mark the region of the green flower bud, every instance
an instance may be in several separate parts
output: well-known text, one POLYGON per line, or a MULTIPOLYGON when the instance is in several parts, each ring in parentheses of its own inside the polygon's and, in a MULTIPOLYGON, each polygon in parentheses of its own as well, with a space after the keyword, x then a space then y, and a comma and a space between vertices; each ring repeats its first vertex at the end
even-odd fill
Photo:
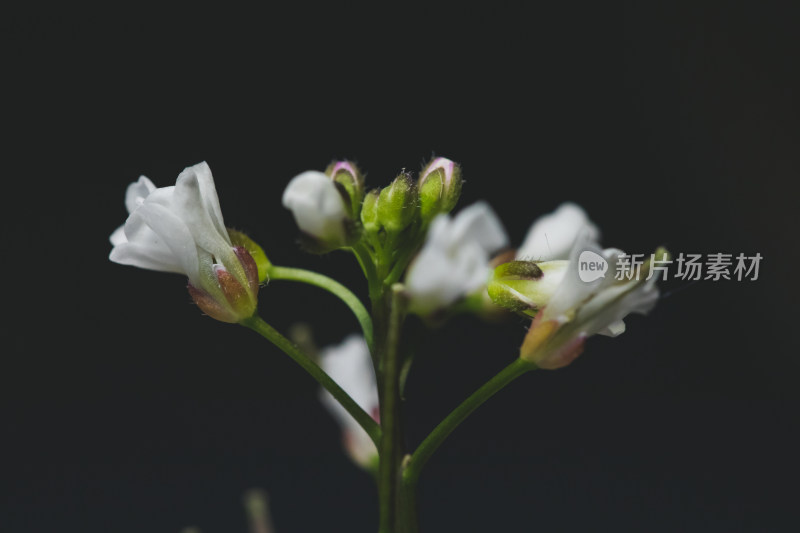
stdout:
POLYGON ((383 189, 380 193, 377 209, 378 220, 388 233, 398 233, 405 229, 414 219, 417 213, 417 190, 413 178, 408 174, 403 172, 387 187, 383 189))
POLYGON ((360 215, 362 224, 365 232, 370 233, 377 233, 381 227, 378 218, 378 205, 381 190, 376 188, 368 192, 364 198, 360 215))
POLYGON ((344 194, 349 200, 349 205, 353 218, 357 220, 364 193, 364 179, 361 173, 355 164, 349 161, 335 161, 326 168, 325 173, 328 176, 343 190, 344 194))
POLYGON ((512 261, 502 264, 495 268, 492 278, 488 284, 487 290, 490 297, 495 304, 514 312, 530 316, 534 316, 539 308, 547 303, 566 272, 567 261, 552 261, 541 263, 537 263, 529 261, 512 261))
POLYGON ((420 215, 424 221, 428 221, 440 213, 447 213, 454 208, 460 196, 462 185, 461 169, 459 165, 448 159, 439 157, 432 160, 421 173, 419 181, 420 215))

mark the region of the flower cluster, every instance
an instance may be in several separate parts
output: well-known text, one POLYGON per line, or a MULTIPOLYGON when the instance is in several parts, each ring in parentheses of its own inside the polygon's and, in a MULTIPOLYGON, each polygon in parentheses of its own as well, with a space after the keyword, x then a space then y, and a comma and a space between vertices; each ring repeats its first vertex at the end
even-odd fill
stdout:
MULTIPOLYGON (((397 353, 397 346, 388 347, 387 316, 415 314, 432 326, 458 311, 516 313, 531 321, 516 362, 527 368, 557 369, 568 365, 582 352, 586 338, 596 334, 615 336, 625 331, 625 317, 631 313, 647 313, 658 301, 657 275, 646 279, 617 279, 611 275, 624 252, 614 248, 600 248, 600 231, 579 205, 567 203, 534 221, 519 249, 509 250, 509 239, 497 214, 486 202, 477 202, 452 215, 463 185, 461 166, 447 158, 435 157, 416 176, 403 170, 385 187, 366 190, 363 172, 351 161, 335 161, 323 172, 308 170, 288 181, 281 203, 290 210, 299 229, 304 248, 317 254, 343 249, 354 253, 367 279, 372 310, 371 317, 358 299, 339 283, 316 273, 273 266, 256 243, 244 234, 225 227, 211 171, 205 162, 181 171, 174 186, 157 188, 146 176, 129 185, 124 202, 129 213, 126 223, 112 234, 110 259, 116 263, 186 275, 190 295, 204 313, 222 322, 241 323, 261 333, 294 358, 323 385, 322 400, 342 426, 345 448, 355 463, 377 473, 381 411, 378 376, 399 376, 398 365, 407 373, 409 360, 381 361, 380 354, 397 353), (322 350, 317 365, 256 315, 258 284, 273 278, 306 282, 329 290, 349 305, 360 321, 364 335, 349 335, 341 345, 322 350), (587 253, 605 268, 588 279, 580 272, 587 253), (383 320, 382 347, 373 347, 373 321, 383 320), (392 299, 397 293, 403 297, 400 305, 392 299), (396 365, 391 373, 385 366, 396 365)), ((666 260, 667 252, 659 248, 651 260, 666 260)))

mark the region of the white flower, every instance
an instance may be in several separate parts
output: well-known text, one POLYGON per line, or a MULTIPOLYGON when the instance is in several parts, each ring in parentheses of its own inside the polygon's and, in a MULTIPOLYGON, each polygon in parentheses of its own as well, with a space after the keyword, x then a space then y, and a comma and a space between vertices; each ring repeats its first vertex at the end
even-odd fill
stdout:
MULTIPOLYGON (((623 319, 631 313, 645 314, 653 308, 660 296, 656 283, 660 276, 654 275, 649 278, 643 274, 637 279, 616 280, 615 276, 617 260, 624 253, 614 248, 601 249, 591 237, 591 232, 584 232, 575 243, 568 261, 555 261, 542 263, 543 279, 555 272, 558 279, 544 307, 534 320, 521 348, 521 357, 537 364, 540 368, 551 369, 561 368, 572 362, 582 351, 584 341, 587 337, 598 334, 614 337, 624 332, 626 328, 623 319), (579 274, 579 257, 583 251, 591 251, 603 257, 608 263, 605 276, 589 282, 581 280, 579 274)), ((657 259, 662 258, 667 252, 659 249, 655 254, 657 259)))
POLYGON ((561 322, 569 322, 579 306, 586 303, 580 315, 585 318, 590 311, 595 318, 582 322, 579 333, 583 335, 601 334, 615 336, 625 331, 625 325, 622 318, 631 311, 646 312, 643 301, 655 303, 659 295, 654 280, 646 285, 642 285, 627 298, 622 306, 611 296, 624 289, 623 284, 615 283, 616 261, 622 251, 612 248, 601 250, 597 244, 600 234, 599 228, 591 222, 583 209, 576 204, 567 202, 561 205, 552 213, 541 217, 532 225, 523 244, 517 251, 517 258, 536 261, 542 273, 541 279, 528 283, 530 290, 527 299, 537 307, 544 307, 543 320, 555 319, 561 322), (609 263, 607 274, 602 278, 589 282, 582 281, 578 275, 578 256, 587 249, 604 257, 609 263), (608 303, 612 301, 616 302, 613 306, 608 303), (606 304, 606 310, 600 310, 606 304))
MULTIPOLYGON (((613 248, 601 249, 598 244, 600 232, 580 207, 571 203, 564 203, 553 213, 542 217, 533 224, 522 246, 516 254, 517 259, 498 266, 490 283, 488 292, 494 302, 508 309, 535 317, 521 348, 520 356, 542 368, 553 369, 567 365, 582 351, 585 338, 596 334, 616 336, 625 331, 624 318, 631 313, 648 313, 658 300, 657 275, 646 277, 647 263, 641 268, 639 279, 616 279, 618 259, 624 252, 613 248), (591 252, 607 263, 606 268, 588 282, 580 278, 580 258, 584 252, 591 252)), ((663 259, 667 251, 659 249, 654 255, 657 260, 663 259)))
MULTIPOLYGON (((349 336, 339 345, 324 348, 320 355, 320 366, 360 407, 377 421, 379 417, 379 401, 376 380, 368 347, 362 336, 354 334, 349 336)), ((326 389, 321 390, 321 400, 325 406, 337 420, 342 428, 345 447, 352 460, 364 468, 373 467, 378 454, 377 448, 367 433, 358 423, 326 389)))
POLYGON ((624 317, 633 312, 644 314, 650 311, 658 300, 659 294, 656 282, 660 276, 656 275, 647 280, 643 269, 639 280, 617 280, 615 276, 618 257, 625 253, 613 248, 601 249, 593 239, 591 234, 588 232, 581 235, 571 251, 569 261, 563 264, 563 276, 543 310, 542 320, 556 320, 562 323, 573 322, 576 333, 587 336, 599 334, 615 337, 625 331, 624 317), (590 282, 582 281, 579 276, 579 255, 585 251, 591 251, 604 257, 608 263, 605 276, 590 282))
POLYGON ((558 259, 567 259, 579 236, 584 233, 592 240, 599 240, 600 234, 599 230, 589 219, 585 212, 580 206, 569 202, 561 205, 552 213, 541 217, 534 222, 521 246, 517 251, 516 258, 534 261, 548 261, 558 259))
POLYGON ((306 171, 294 177, 287 186, 284 192, 282 200, 283 206, 292 211, 296 222, 301 231, 313 238, 334 247, 342 246, 346 243, 347 237, 346 225, 348 218, 348 211, 341 195, 332 179, 323 173, 315 171, 306 171))
POLYGON ((125 203, 129 213, 126 223, 110 236, 113 247, 108 258, 113 262, 159 271, 181 273, 188 277, 192 295, 203 310, 215 318, 225 321, 232 321, 242 313, 255 308, 255 294, 258 284, 258 276, 254 261, 244 249, 233 245, 224 224, 212 175, 208 165, 204 162, 187 168, 178 176, 175 186, 156 188, 150 180, 144 176, 128 186, 125 203), (228 302, 232 297, 236 302, 228 302))
POLYGON ((485 285, 490 274, 489 262, 491 253, 507 245, 508 239, 500 221, 486 202, 479 202, 462 210, 453 218, 445 214, 440 214, 433 220, 424 245, 409 269, 405 283, 410 299, 410 311, 424 315, 448 306, 463 297, 476 291, 485 285))

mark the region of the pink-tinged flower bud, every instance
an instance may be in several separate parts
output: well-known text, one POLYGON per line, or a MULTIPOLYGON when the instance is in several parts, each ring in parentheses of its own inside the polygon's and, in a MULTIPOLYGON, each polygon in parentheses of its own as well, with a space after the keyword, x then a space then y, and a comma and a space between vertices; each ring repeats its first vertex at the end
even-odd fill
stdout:
POLYGON ((460 196, 462 185, 461 169, 458 164, 446 158, 436 157, 422 171, 418 182, 420 205, 420 215, 424 221, 429 221, 437 214, 450 212, 455 206, 460 196))
POLYGON ((241 272, 236 274, 232 273, 221 264, 214 264, 212 273, 216 276, 217 286, 207 282, 206 288, 198 288, 189 283, 188 288, 191 297, 201 310, 214 319, 229 323, 236 323, 251 317, 255 313, 257 306, 257 295, 259 284, 258 268, 254 259, 242 246, 236 246, 233 250, 240 264, 241 272))
POLYGON ((348 201, 350 210, 353 218, 357 220, 360 210, 361 203, 364 195, 364 179, 362 174, 358 168, 353 162, 347 161, 335 161, 326 168, 325 174, 333 180, 348 201))

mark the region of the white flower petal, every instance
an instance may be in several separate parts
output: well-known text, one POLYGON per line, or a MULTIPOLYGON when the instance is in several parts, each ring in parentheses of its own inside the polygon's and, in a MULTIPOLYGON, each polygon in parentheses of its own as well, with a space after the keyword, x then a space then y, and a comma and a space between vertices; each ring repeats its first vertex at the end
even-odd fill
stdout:
POLYGON ((123 242, 113 247, 110 253, 109 258, 112 262, 156 271, 178 273, 184 273, 181 265, 176 264, 174 256, 170 250, 154 249, 146 244, 123 242))
POLYGON ((485 249, 476 243, 472 242, 464 245, 458 249, 453 262, 455 267, 450 273, 453 279, 457 284, 461 295, 467 295, 476 291, 487 283, 491 270, 488 265, 489 257, 485 249))
MULTIPOLYGON (((347 337, 340 345, 328 347, 321 351, 319 362, 321 367, 360 407, 377 420, 379 407, 378 389, 369 350, 363 336, 353 334, 347 337)), ((377 456, 377 449, 368 434, 327 390, 321 389, 321 402, 337 420, 342 428, 346 450, 353 461, 365 468, 370 467, 377 456)))
MULTIPOLYGON (((374 418, 377 418, 379 401, 376 380, 368 347, 362 336, 353 334, 347 337, 340 345, 328 347, 321 351, 319 362, 322 369, 363 409, 374 418)), ((357 422, 326 389, 321 389, 321 400, 325 406, 337 420, 346 432, 354 433, 354 444, 361 442, 366 434, 357 422)))
POLYGON ((580 331, 587 335, 600 334, 611 336, 616 336, 625 331, 623 318, 632 313, 646 314, 653 308, 659 297, 659 292, 652 279, 646 282, 631 281, 626 283, 619 283, 603 290, 584 307, 579 313, 576 321, 580 322, 580 331))
POLYGON ((110 241, 113 246, 117 246, 123 243, 128 242, 124 232, 124 225, 122 225, 113 232, 109 238, 110 241))
POLYGON ((147 248, 155 256, 163 257, 165 247, 171 252, 173 261, 171 271, 185 273, 192 284, 198 287, 202 286, 200 282, 198 251, 191 232, 185 223, 175 214, 162 205, 150 202, 145 202, 131 215, 126 223, 125 232, 129 242, 138 244, 143 250, 147 248))
POLYGON ((487 202, 480 201, 461 210, 453 219, 451 231, 451 243, 476 242, 488 252, 492 252, 508 244, 508 238, 500 220, 487 202))
POLYGON ((189 229, 196 245, 217 256, 218 262, 229 261, 232 253, 232 245, 229 237, 223 226, 222 230, 218 227, 219 223, 213 213, 213 206, 209 207, 208 202, 217 204, 216 209, 219 210, 215 192, 212 199, 204 199, 203 195, 209 185, 210 173, 206 177, 202 183, 193 167, 189 167, 179 175, 172 198, 172 211, 184 224, 189 229))
POLYGON ((556 259, 566 259, 569 255, 580 234, 586 234, 591 241, 598 241, 600 236, 599 228, 591 222, 583 209, 575 203, 564 203, 552 213, 541 217, 534 222, 517 254, 517 258, 539 261, 544 261, 556 259))
POLYGON ((292 211, 296 222, 301 231, 314 237, 326 240, 345 240, 345 230, 343 224, 348 215, 344 202, 333 181, 323 173, 315 171, 307 171, 296 176, 290 181, 285 190, 282 199, 283 206, 292 211))
POLYGON ((594 242, 592 230, 586 230, 578 237, 569 256, 569 262, 563 278, 561 282, 554 292, 552 297, 545 307, 543 316, 544 320, 556 319, 562 321, 571 319, 570 313, 595 293, 603 284, 613 280, 614 272, 610 264, 604 277, 588 282, 582 281, 579 276, 579 255, 585 251, 592 251, 603 256, 603 250, 594 242))
POLYGON ((204 209, 208 214, 212 222, 219 233, 227 237, 227 230, 223 218, 215 185, 211 171, 207 163, 205 161, 188 168, 184 172, 191 171, 195 173, 199 187, 204 209))
POLYGON ((443 214, 437 216, 432 222, 424 245, 409 269, 405 281, 406 289, 410 297, 410 310, 423 315, 448 306, 485 285, 490 275, 489 262, 489 253, 507 244, 507 237, 499 220, 487 203, 479 202, 462 210, 453 218, 443 214))
POLYGON ((626 325, 622 319, 609 325, 605 328, 597 332, 598 334, 606 336, 615 337, 625 332, 626 328, 626 325))
POLYGON ((611 248, 601 251, 592 242, 587 242, 584 235, 572 252, 565 280, 557 289, 544 311, 543 319, 557 319, 563 322, 570 321, 574 323, 577 333, 588 336, 596 334, 611 336, 617 336, 625 331, 624 318, 631 313, 647 313, 658 301, 659 291, 655 284, 657 275, 648 280, 619 281, 615 279, 616 266, 619 256, 624 254, 621 250, 611 248), (609 264, 605 277, 588 283, 580 280, 577 274, 578 269, 577 258, 586 249, 604 256, 609 264))
POLYGON ((481 246, 473 242, 469 242, 454 250, 454 255, 449 255, 439 248, 427 247, 422 250, 415 260, 406 277, 406 289, 411 300, 410 304, 413 311, 422 314, 427 314, 441 308, 449 306, 460 298, 477 290, 486 283, 490 273, 488 265, 488 256, 481 246))
POLYGON ((127 210, 129 214, 142 204, 147 197, 156 189, 155 185, 145 176, 143 175, 139 177, 138 181, 131 183, 126 190, 125 203, 127 210))
POLYGON ((167 270, 171 272, 174 271, 184 272, 179 263, 175 258, 171 250, 163 240, 150 228, 141 214, 134 217, 132 213, 128 218, 123 228, 126 243, 133 243, 141 253, 145 253, 148 249, 157 258, 159 262, 173 265, 167 270), (165 258, 172 258, 168 260, 165 258))

